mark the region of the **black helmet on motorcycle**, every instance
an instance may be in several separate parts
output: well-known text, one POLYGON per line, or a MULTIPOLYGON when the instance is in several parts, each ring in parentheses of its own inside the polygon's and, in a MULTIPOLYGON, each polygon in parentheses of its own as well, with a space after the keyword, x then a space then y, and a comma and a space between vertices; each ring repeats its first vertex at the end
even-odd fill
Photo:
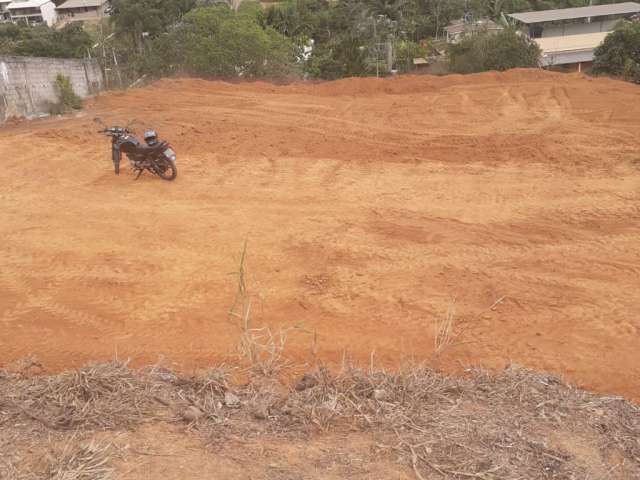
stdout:
POLYGON ((156 143, 157 143, 158 138, 157 133, 153 130, 149 130, 144 133, 144 137, 143 137, 145 141, 148 145, 152 145, 156 143))

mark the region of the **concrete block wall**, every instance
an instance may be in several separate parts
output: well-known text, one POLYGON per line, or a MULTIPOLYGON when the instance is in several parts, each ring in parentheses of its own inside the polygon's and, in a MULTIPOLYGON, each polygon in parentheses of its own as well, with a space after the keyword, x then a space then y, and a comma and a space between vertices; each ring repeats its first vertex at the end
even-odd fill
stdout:
POLYGON ((0 123, 11 117, 32 117, 47 114, 51 103, 57 102, 58 98, 55 86, 55 81, 58 74, 62 74, 70 78, 74 90, 80 97, 85 98, 95 95, 104 87, 102 73, 97 62, 93 59, 67 59, 24 57, 0 57, 0 123))

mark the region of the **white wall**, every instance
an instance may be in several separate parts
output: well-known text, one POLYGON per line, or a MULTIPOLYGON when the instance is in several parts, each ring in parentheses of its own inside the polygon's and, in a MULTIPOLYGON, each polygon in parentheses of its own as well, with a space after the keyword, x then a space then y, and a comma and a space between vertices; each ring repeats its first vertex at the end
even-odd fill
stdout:
POLYGON ((57 16, 55 8, 55 4, 52 2, 48 2, 40 7, 44 23, 45 22, 49 26, 53 26, 56 21, 57 16))

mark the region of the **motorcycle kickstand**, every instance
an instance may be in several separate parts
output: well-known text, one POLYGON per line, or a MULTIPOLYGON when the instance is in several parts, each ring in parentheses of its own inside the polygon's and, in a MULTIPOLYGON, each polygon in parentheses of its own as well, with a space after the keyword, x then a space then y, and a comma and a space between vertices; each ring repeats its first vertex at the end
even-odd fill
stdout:
POLYGON ((134 180, 138 180, 138 179, 141 175, 143 173, 143 169, 138 169, 138 172, 134 180))

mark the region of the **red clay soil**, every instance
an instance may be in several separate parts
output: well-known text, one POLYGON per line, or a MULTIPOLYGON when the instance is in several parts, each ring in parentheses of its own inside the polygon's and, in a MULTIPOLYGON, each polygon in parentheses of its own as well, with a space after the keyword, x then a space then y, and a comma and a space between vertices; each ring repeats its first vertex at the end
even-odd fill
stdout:
MULTIPOLYGON (((0 131, 0 366, 32 353, 52 372, 94 360, 130 357, 138 364, 165 358, 186 370, 232 356, 238 342, 238 328, 226 315, 234 300, 242 242, 248 237, 247 282, 255 297, 252 317, 255 325, 291 325, 300 322, 317 334, 318 357, 339 362, 345 352, 357 361, 367 361, 374 350, 376 362, 391 366, 409 358, 433 360, 435 325, 453 304, 454 343, 439 357, 438 365, 453 371, 473 364, 499 368, 510 362, 562 374, 582 387, 640 398, 640 87, 617 81, 535 71, 516 71, 468 76, 355 79, 312 85, 229 84, 196 80, 164 80, 144 89, 101 95, 80 117, 10 125, 0 131), (138 132, 151 125, 179 151, 179 178, 171 184, 145 174, 136 182, 127 166, 119 177, 113 175, 108 139, 95 133, 94 115, 112 124, 140 118, 138 132)), ((309 357, 309 338, 301 334, 292 342, 292 354, 301 360, 309 357)))

